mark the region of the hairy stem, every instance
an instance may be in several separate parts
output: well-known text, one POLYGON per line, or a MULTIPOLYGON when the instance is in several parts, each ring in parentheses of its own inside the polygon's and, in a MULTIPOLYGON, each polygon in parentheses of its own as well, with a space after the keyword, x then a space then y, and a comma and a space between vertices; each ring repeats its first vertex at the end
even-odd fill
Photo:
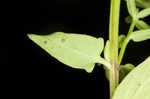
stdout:
POLYGON ((124 55, 125 51, 126 48, 129 41, 129 38, 134 29, 135 25, 135 21, 133 21, 130 26, 130 29, 129 30, 126 38, 123 42, 123 44, 120 51, 119 56, 119 65, 120 65, 124 55))
POLYGON ((110 16, 109 31, 110 48, 110 62, 112 67, 110 71, 109 70, 109 75, 110 79, 109 77, 110 83, 109 81, 110 85, 110 99, 112 99, 112 97, 117 86, 118 86, 119 78, 119 74, 118 59, 118 36, 119 32, 118 34, 119 28, 119 23, 120 7, 120 0, 111 0, 110 16))

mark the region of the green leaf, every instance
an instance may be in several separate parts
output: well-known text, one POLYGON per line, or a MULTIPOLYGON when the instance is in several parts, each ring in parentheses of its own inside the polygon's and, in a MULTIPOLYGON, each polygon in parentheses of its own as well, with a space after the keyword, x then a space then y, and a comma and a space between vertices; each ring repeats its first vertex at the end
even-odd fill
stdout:
POLYGON ((138 7, 145 8, 149 8, 150 6, 150 0, 136 0, 136 4, 138 7))
POLYGON ((146 29, 150 28, 150 26, 145 22, 141 20, 137 20, 136 23, 136 27, 139 29, 146 29))
POLYGON ((132 17, 131 16, 127 16, 125 19, 125 22, 128 24, 132 22, 132 17))
MULTIPOLYGON (((135 24, 138 29, 146 29, 150 28, 150 26, 145 22, 141 20, 136 20, 135 22, 137 23, 135 24)), ((127 16, 125 19, 125 22, 128 24, 132 22, 132 17, 131 16, 127 16)))
POLYGON ((129 13, 133 18, 134 20, 138 19, 136 17, 138 12, 136 6, 135 0, 126 0, 127 2, 127 6, 129 13))
MULTIPOLYGON (((106 43, 104 50, 104 57, 109 63, 110 61, 110 42, 111 41, 107 40, 106 43)), ((106 77, 108 81, 109 79, 109 69, 105 66, 103 66, 103 67, 105 71, 105 75, 106 77)))
POLYGON ((140 18, 144 18, 150 15, 150 8, 145 8, 147 9, 144 9, 138 13, 137 17, 140 18))
POLYGON ((119 82, 121 82, 128 73, 133 69, 134 69, 134 65, 130 64, 125 64, 127 65, 121 65, 120 67, 119 78, 119 82))
POLYGON ((131 39, 136 42, 144 41, 145 40, 150 39, 150 29, 146 29, 137 31, 131 33, 130 38, 131 39))
POLYGON ((150 57, 148 58, 143 62, 140 64, 127 75, 117 88, 112 99, 150 99, 150 57))
POLYGON ((119 40, 119 45, 118 43, 119 47, 120 48, 121 48, 124 40, 125 40, 126 36, 122 34, 119 36, 118 42, 119 40))
POLYGON ((104 43, 103 38, 97 38, 90 36, 81 34, 67 33, 59 32, 55 32, 55 33, 48 35, 44 35, 28 34, 29 38, 35 42, 38 45, 45 50, 52 56, 54 57, 61 62, 73 68, 84 69, 88 72, 92 72, 93 69, 95 64, 99 58, 101 53, 103 49, 104 43))
POLYGON ((107 40, 104 50, 104 57, 109 63, 110 61, 110 42, 111 41, 107 40))

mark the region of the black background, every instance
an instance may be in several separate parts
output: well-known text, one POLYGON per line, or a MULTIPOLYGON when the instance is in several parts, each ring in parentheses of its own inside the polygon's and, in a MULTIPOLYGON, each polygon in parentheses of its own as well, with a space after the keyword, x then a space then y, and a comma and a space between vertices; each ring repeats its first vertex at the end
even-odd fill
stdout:
MULTIPOLYGON (((95 1, 95 0, 90 1, 78 0, 48 0, 50 1, 42 0, 33 2, 29 1, 30 2, 24 2, 25 7, 24 16, 24 30, 23 34, 24 40, 22 63, 23 71, 25 70, 24 77, 24 81, 27 85, 32 86, 31 89, 39 91, 39 89, 52 91, 51 87, 55 87, 59 93, 64 92, 66 93, 66 97, 69 97, 68 94, 71 90, 77 90, 71 94, 74 96, 79 96, 81 93, 83 97, 85 96, 100 97, 104 97, 98 99, 108 99, 109 91, 108 87, 108 83, 104 75, 103 67, 96 66, 91 74, 86 73, 84 70, 80 70, 71 68, 59 62, 35 44, 27 37, 27 33, 43 34, 47 34, 59 31, 74 33, 81 33, 91 35, 97 37, 102 36, 106 41, 108 38, 109 14, 110 0, 99 0, 95 1), (82 94, 85 90, 87 94, 82 94)), ((125 56, 123 60, 123 64, 128 63, 133 63, 135 66, 141 62, 150 55, 150 40, 149 40, 138 43, 130 42, 127 48, 125 56)), ((125 23, 124 19, 128 14, 125 2, 122 2, 121 7, 120 34, 126 34, 128 31, 129 25, 125 23)), ((44 91, 46 96, 49 94, 44 91)))

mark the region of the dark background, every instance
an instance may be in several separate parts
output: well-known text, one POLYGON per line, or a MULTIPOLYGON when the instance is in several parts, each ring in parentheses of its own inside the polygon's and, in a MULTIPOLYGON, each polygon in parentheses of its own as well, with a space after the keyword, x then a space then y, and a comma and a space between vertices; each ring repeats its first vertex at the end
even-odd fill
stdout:
MULTIPOLYGON (((75 94, 78 95, 82 94, 82 96, 87 96, 104 97, 101 99, 108 99, 109 91, 108 87, 108 83, 104 75, 103 67, 96 66, 91 74, 86 73, 84 70, 73 69, 59 62, 35 44, 28 38, 26 34, 28 33, 43 34, 47 34, 52 33, 58 31, 74 33, 82 33, 90 35, 97 37, 102 36, 106 41, 108 38, 109 14, 109 7, 110 5, 109 0, 86 1, 82 0, 48 0, 50 1, 42 0, 32 2, 25 2, 24 4, 26 5, 24 13, 24 46, 22 54, 23 54, 22 62, 23 64, 23 70, 26 70, 24 75, 25 79, 24 82, 25 82, 33 87, 33 90, 37 88, 38 85, 42 90, 45 88, 57 87, 60 92, 63 91, 67 94, 70 89, 73 90, 77 89, 75 94), (83 95, 82 92, 87 91, 89 92, 83 95), (57 84, 50 85, 52 82, 57 84), (89 88, 89 90, 85 90, 85 88, 89 88), (96 94, 89 94, 93 92, 96 94)), ((150 56, 150 40, 138 43, 130 42, 127 48, 125 56, 123 60, 123 64, 128 63, 132 63, 136 65, 143 61, 146 57, 150 56)), ((122 2, 121 7, 120 31, 120 34, 124 34, 128 32, 128 28, 130 27, 126 24, 124 19, 128 14, 125 2, 122 2)))

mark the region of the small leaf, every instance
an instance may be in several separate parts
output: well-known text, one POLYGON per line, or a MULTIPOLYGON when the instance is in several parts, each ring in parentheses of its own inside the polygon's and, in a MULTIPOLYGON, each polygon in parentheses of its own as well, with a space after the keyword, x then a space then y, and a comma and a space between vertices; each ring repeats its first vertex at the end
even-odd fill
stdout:
POLYGON ((132 22, 132 17, 131 16, 127 16, 125 19, 125 22, 128 24, 132 22))
POLYGON ((112 99, 150 99, 150 92, 149 94, 150 90, 150 57, 148 58, 143 62, 133 69, 124 79, 117 88, 114 94, 112 99))
MULTIPOLYGON (((110 61, 110 42, 111 41, 107 40, 104 50, 104 57, 109 63, 110 61)), ((105 75, 107 79, 108 81, 109 79, 109 70, 110 69, 106 68, 106 66, 103 66, 103 67, 105 71, 105 75)))
POLYGON ((136 17, 138 12, 136 6, 135 0, 125 0, 127 1, 127 5, 129 13, 133 18, 134 20, 138 19, 136 17))
POLYGON ((136 4, 138 7, 145 8, 149 8, 150 6, 150 0, 136 0, 136 4))
POLYGON ((109 81, 109 69, 105 67, 107 66, 103 66, 103 67, 105 71, 105 76, 108 81, 109 81))
POLYGON ((92 72, 92 71, 97 60, 97 58, 98 60, 103 49, 104 43, 103 38, 97 38, 90 36, 81 34, 67 33, 59 32, 55 32, 55 33, 48 35, 44 35, 28 34, 29 38, 35 42, 38 45, 45 50, 52 56, 54 57, 61 62, 71 67, 80 69, 84 69, 88 72, 92 72))
POLYGON ((131 33, 130 38, 131 39, 136 42, 144 41, 145 40, 150 39, 150 29, 146 29, 137 31, 131 33))
POLYGON ((111 41, 107 40, 104 50, 104 57, 109 63, 110 61, 110 42, 111 41))
POLYGON ((125 40, 126 36, 122 34, 119 36, 118 42, 119 40, 119 45, 118 43, 119 47, 120 48, 121 48, 124 40, 125 40))
POLYGON ((150 8, 145 8, 147 9, 144 9, 138 13, 137 17, 140 18, 144 18, 150 15, 150 8))
POLYGON ((137 20, 136 23, 136 27, 139 29, 146 29, 150 28, 150 26, 145 22, 141 20, 137 20))
POLYGON ((127 65, 121 65, 120 67, 119 78, 119 82, 121 82, 128 73, 133 69, 134 69, 134 65, 130 64, 125 64, 127 65))
MULTIPOLYGON (((138 30, 139 29, 146 29, 150 28, 150 26, 145 22, 141 20, 136 20, 135 22, 137 23, 135 24, 138 30)), ((125 18, 125 22, 128 24, 132 22, 132 17, 131 16, 128 16, 125 18)))

